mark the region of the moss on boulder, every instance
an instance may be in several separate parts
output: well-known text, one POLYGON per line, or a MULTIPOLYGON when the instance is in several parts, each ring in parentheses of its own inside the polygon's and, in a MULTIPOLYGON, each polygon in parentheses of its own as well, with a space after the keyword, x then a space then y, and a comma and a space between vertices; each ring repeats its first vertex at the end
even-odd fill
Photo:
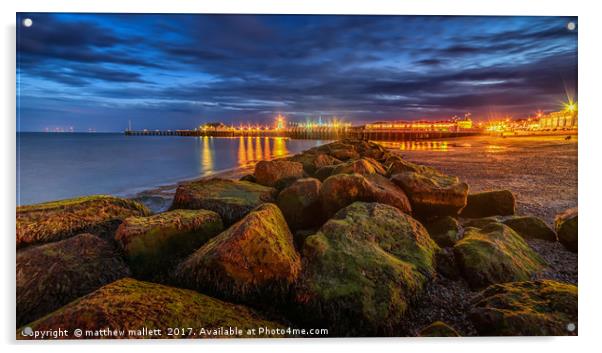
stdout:
POLYGON ((407 197, 404 192, 384 177, 374 174, 367 178, 358 174, 337 174, 326 179, 323 183, 320 192, 320 199, 324 213, 328 217, 334 214, 341 209, 356 201, 373 202, 385 203, 398 208, 402 211, 407 213, 411 213, 411 206, 407 197))
POLYGON ((480 335, 493 336, 556 336, 577 335, 577 330, 570 331, 567 327, 572 323, 576 329, 578 314, 578 303, 577 287, 573 285, 549 280, 538 280, 540 281, 517 282, 493 285, 481 292, 475 299, 473 307, 470 312, 469 317, 480 335))
POLYGON ((366 176, 373 174, 379 174, 383 175, 387 173, 384 168, 376 161, 372 159, 366 158, 361 158, 361 159, 349 161, 341 164, 337 165, 332 172, 332 174, 351 174, 356 173, 361 175, 366 176))
POLYGON ((557 241, 556 233, 540 218, 532 216, 516 216, 507 219, 502 222, 503 223, 511 228, 525 239, 541 239, 549 241, 557 241))
POLYGON ((192 253, 211 238, 220 233, 223 229, 221 218, 216 212, 205 210, 175 210, 146 217, 129 217, 121 224, 116 233, 115 239, 121 247, 132 271, 135 276, 143 278, 150 278, 169 269, 182 259, 192 253))
POLYGON ((460 334, 453 328, 445 323, 441 321, 436 321, 420 330, 419 335, 421 337, 460 337, 460 334))
POLYGON ((502 217, 498 216, 490 216, 492 217, 487 217, 472 219, 465 219, 461 222, 463 227, 466 228, 471 227, 480 229, 485 227, 490 224, 495 223, 501 223, 502 221, 502 217))
POLYGON ((294 183, 280 192, 277 199, 277 205, 281 210, 290 228, 294 230, 311 228, 319 225, 323 223, 324 219, 320 204, 319 195, 321 184, 319 180, 312 178, 299 179, 294 183))
POLYGON ((239 220, 253 209, 261 204, 269 202, 274 202, 274 198, 276 194, 276 189, 269 187, 246 181, 239 181, 217 178, 212 178, 191 182, 183 183, 178 186, 171 208, 172 210, 177 209, 204 209, 213 211, 219 214, 222 218, 224 225, 228 226, 239 220))
MULTIPOLYGON (((193 291, 125 278, 105 286, 86 296, 74 301, 60 309, 42 318, 27 325, 34 330, 54 330, 59 328, 68 330, 71 339, 75 329, 96 331, 100 329, 124 330, 124 337, 105 336, 105 338, 160 338, 154 335, 129 335, 129 330, 136 332, 144 328, 148 331, 161 330, 161 338, 216 338, 261 337, 247 334, 247 329, 255 329, 259 327, 282 328, 283 325, 267 319, 258 313, 246 307, 221 301, 193 291), (212 334, 213 330, 234 327, 243 330, 243 336, 235 336, 212 334), (189 327, 194 329, 195 335, 186 336, 176 335, 168 336, 168 328, 183 328, 186 332, 189 327)), ((21 339, 28 338, 22 336, 19 329, 16 337, 21 339)), ((104 337, 87 337, 83 338, 102 338, 104 337)))
POLYGON ((321 168, 329 166, 334 166, 343 162, 325 153, 313 150, 309 150, 302 153, 286 158, 285 160, 301 163, 305 172, 310 175, 315 176, 316 171, 321 168))
POLYGON ((468 190, 468 186, 465 182, 460 182, 457 177, 446 175, 437 171, 432 168, 421 166, 416 166, 416 171, 402 171, 394 174, 390 179, 403 190, 410 200, 414 213, 420 216, 425 217, 452 215, 456 215, 466 204, 468 190))
POLYGON ((255 300, 272 303, 285 298, 291 284, 297 279, 301 264, 300 258, 294 247, 293 237, 279 208, 273 204, 263 204, 218 236, 213 238, 178 266, 176 273, 177 282, 185 286, 212 293, 218 296, 244 302, 251 302, 255 300))
POLYGON ((149 215, 150 211, 140 203, 130 200, 110 196, 96 195, 17 207, 16 220, 16 244, 18 248, 34 244, 46 243, 61 240, 82 233, 90 233, 98 235, 104 238, 112 238, 115 230, 123 219, 132 216, 142 216, 149 215))
POLYGON ((431 222, 425 224, 431 238, 441 247, 448 247, 452 246, 460 239, 461 235, 461 229, 460 225, 456 219, 450 216, 446 216, 437 219, 431 222))
POLYGON ((17 317, 16 321, 18 326, 39 318, 51 312, 73 300, 95 290, 108 283, 129 275, 129 270, 116 248, 108 241, 91 234, 80 234, 64 240, 25 249, 17 252, 16 261, 16 297, 17 317))
POLYGON ((578 251, 578 208, 572 208, 564 211, 556 216, 555 221, 555 228, 558 235, 559 240, 565 247, 571 251, 576 252, 578 251))
POLYGON ((263 160, 258 162, 255 167, 254 175, 255 177, 256 183, 266 186, 274 187, 279 182, 283 180, 298 179, 303 177, 303 165, 297 162, 282 160, 277 160, 267 161, 263 160))
POLYGON ((423 287, 435 274, 435 253, 439 250, 421 224, 395 207, 377 203, 356 202, 340 211, 314 234, 306 238, 303 250, 304 255, 302 275, 295 296, 303 319, 325 325, 336 335, 391 335, 401 321, 412 300, 422 291, 423 287))
POLYGON ((497 190, 479 193, 469 194, 467 200, 466 207, 461 211, 460 216, 467 218, 479 218, 493 216, 506 216, 515 214, 515 205, 516 203, 514 195, 508 190, 497 190))
POLYGON ((491 284, 507 282, 529 280, 534 273, 544 268, 546 264, 542 258, 514 231, 509 227, 499 223, 489 225, 480 230, 475 228, 467 228, 462 239, 455 244, 454 249, 455 257, 463 275, 472 288, 479 289, 491 284))

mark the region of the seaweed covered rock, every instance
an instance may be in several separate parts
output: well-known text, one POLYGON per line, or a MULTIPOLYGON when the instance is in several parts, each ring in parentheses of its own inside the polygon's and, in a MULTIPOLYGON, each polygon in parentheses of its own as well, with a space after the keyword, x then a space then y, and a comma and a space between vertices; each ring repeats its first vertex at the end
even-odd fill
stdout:
POLYGON ((358 174, 337 174, 326 179, 323 183, 320 192, 320 199, 323 211, 328 218, 339 210, 356 201, 373 202, 385 203, 398 208, 402 211, 407 213, 411 213, 411 206, 404 192, 384 177, 375 174, 367 178, 358 174))
POLYGON ((504 217, 496 216, 492 216, 488 217, 479 218, 471 219, 464 219, 462 222, 462 226, 465 228, 472 227, 481 229, 492 223, 501 223, 503 218, 504 217))
POLYGON ((410 200, 414 213, 421 216, 426 217, 450 215, 457 215, 460 210, 466 205, 466 201, 468 190, 468 185, 461 181, 456 177, 443 174, 430 167, 420 166, 415 165, 404 161, 404 165, 409 165, 416 170, 396 171, 395 166, 400 164, 395 163, 389 168, 389 172, 393 172, 391 180, 404 191, 410 200))
POLYGON ((253 209, 261 204, 274 201, 276 189, 246 181, 236 181, 227 179, 213 178, 179 184, 171 208, 172 209, 204 209, 214 211, 220 215, 225 226, 230 225, 239 220, 253 209))
POLYGON ((517 282, 493 285, 481 292, 475 299, 474 305, 470 312, 469 317, 480 335, 493 336, 544 336, 577 335, 576 330, 571 331, 567 328, 572 324, 576 327, 578 316, 578 302, 577 287, 573 285, 549 280, 517 282))
POLYGON ((115 230, 122 220, 130 216, 142 216, 149 215, 150 211, 140 203, 125 199, 110 196, 96 195, 17 207, 16 222, 16 244, 18 248, 33 244, 47 243, 64 239, 82 233, 91 233, 106 238, 112 238, 115 230))
POLYGON ((512 217, 503 221, 503 223, 511 228, 525 239, 541 239, 549 241, 556 241, 557 239, 556 233, 540 218, 531 216, 515 216, 517 217, 512 217))
POLYGON ((361 158, 361 159, 350 161, 337 165, 332 172, 332 174, 351 174, 356 173, 361 175, 366 176, 377 173, 382 175, 387 174, 385 170, 377 161, 367 158, 361 158))
POLYGON ((494 191, 490 191, 472 194, 468 194, 466 206, 461 212, 459 216, 467 218, 479 218, 493 216, 506 216, 515 214, 515 203, 516 203, 514 195, 509 190, 498 190, 494 191))
POLYGON ((564 211, 556 216, 555 221, 555 228, 558 235, 559 241, 568 249, 573 252, 577 252, 578 248, 578 208, 572 208, 564 211))
POLYGON ((324 221, 319 198, 321 184, 319 180, 312 178, 305 178, 299 179, 294 183, 280 192, 277 199, 277 205, 281 210, 290 228, 295 230, 311 228, 321 224, 324 221))
POLYGON ((255 177, 257 183, 266 186, 274 187, 279 182, 283 180, 291 180, 298 179, 303 177, 303 165, 297 162, 282 160, 278 160, 266 161, 264 160, 257 163, 255 167, 254 177, 255 177))
POLYGON ((377 203, 356 202, 340 211, 314 234, 306 238, 303 249, 303 271, 297 287, 295 298, 303 319, 315 323, 324 323, 333 333, 341 335, 391 335, 401 321, 412 300, 421 292, 426 282, 432 279, 435 274, 435 253, 439 250, 421 224, 395 207, 377 203))
POLYGON ((305 172, 310 175, 315 176, 316 171, 323 167, 334 166, 343 162, 325 153, 320 152, 313 150, 309 150, 302 153, 286 158, 285 160, 301 163, 305 172))
POLYGON ((458 222, 455 218, 448 216, 440 218, 426 224, 425 225, 431 237, 438 245, 442 247, 446 247, 453 246, 460 238, 461 234, 460 230, 460 226, 458 222))
POLYGON ((41 317, 49 313, 73 300, 93 291, 108 283, 129 275, 129 270, 115 247, 108 241, 91 234, 80 234, 64 240, 25 249, 17 252, 16 261, 16 287, 17 325, 22 325, 41 317))
POLYGON ((135 276, 149 278, 174 266, 180 260, 192 253, 211 238, 220 233, 223 229, 222 219, 216 212, 205 210, 175 210, 146 217, 129 217, 119 227, 116 233, 115 239, 122 248, 131 269, 135 276))
POLYGON ((481 229, 467 228, 462 239, 455 244, 454 249, 455 257, 463 275, 472 288, 480 289, 491 284, 507 282, 529 280, 532 274, 544 268, 546 264, 542 258, 530 248, 523 238, 509 227, 498 223, 489 225, 481 229))
POLYGON ((255 300, 264 301, 282 300, 288 292, 290 286, 298 277, 301 263, 299 255, 295 249, 292 235, 279 208, 273 204, 264 204, 255 209, 241 220, 216 237, 213 238, 178 266, 176 273, 177 282, 189 287, 238 301, 249 302, 255 300))
POLYGON ((421 337, 460 337, 460 334, 453 328, 445 323, 441 321, 436 321, 420 330, 419 335, 421 337))
MULTIPOLYGON (((248 337, 247 329, 255 329, 259 327, 282 328, 282 324, 267 319, 251 309, 212 298, 194 291, 125 278, 102 287, 82 298, 78 299, 42 318, 26 325, 34 330, 55 330, 59 328, 68 330, 71 338, 75 329, 96 332, 100 329, 123 330, 124 336, 83 336, 87 338, 222 338, 248 337), (194 328, 195 336, 186 330, 180 335, 168 335, 167 328, 189 328, 194 328), (222 328, 235 327, 242 330, 242 335, 231 336, 226 332, 220 334, 222 328), (161 331, 161 336, 157 336, 157 330, 161 331), (143 327, 146 331, 142 332, 143 327)), ((17 338, 28 339, 19 333, 23 330, 17 330, 17 338)))

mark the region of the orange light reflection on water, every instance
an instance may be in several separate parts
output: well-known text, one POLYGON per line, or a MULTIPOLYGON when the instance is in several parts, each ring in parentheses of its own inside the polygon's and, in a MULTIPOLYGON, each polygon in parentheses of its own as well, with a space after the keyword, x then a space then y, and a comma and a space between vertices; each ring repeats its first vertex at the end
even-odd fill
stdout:
POLYGON ((246 166, 252 163, 262 160, 268 160, 285 156, 289 153, 285 138, 279 137, 269 138, 271 137, 241 137, 238 138, 238 148, 237 157, 239 166, 246 166))

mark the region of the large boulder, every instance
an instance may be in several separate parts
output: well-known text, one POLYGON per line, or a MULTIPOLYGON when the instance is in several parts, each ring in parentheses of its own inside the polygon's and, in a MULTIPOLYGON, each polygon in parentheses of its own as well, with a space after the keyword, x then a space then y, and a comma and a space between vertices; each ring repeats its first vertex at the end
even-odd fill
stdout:
POLYGON ((482 229, 472 228, 465 229, 464 237, 454 245, 454 255, 463 275, 472 288, 479 289, 491 284, 507 282, 529 280, 534 273, 544 268, 546 264, 542 258, 514 231, 508 226, 499 223, 486 226, 482 229))
POLYGON ((556 336, 577 335, 576 327, 578 318, 578 300, 577 287, 573 285, 549 280, 541 280, 537 281, 520 282, 492 285, 478 295, 468 316, 481 336, 556 336))
POLYGON ((301 264, 300 258, 294 247, 293 237, 279 208, 273 204, 264 204, 255 209, 241 220, 216 237, 213 238, 177 267, 176 274, 177 282, 188 287, 238 301, 249 302, 255 301, 272 303, 276 300, 282 300, 288 292, 290 285, 297 279, 301 264))
POLYGON ((504 220, 503 223, 511 228, 525 239, 541 239, 549 241, 556 241, 557 239, 556 233, 540 218, 532 216, 516 216, 504 220))
POLYGON ((571 251, 576 252, 578 251, 578 208, 572 208, 564 211, 556 216, 555 221, 555 228, 558 235, 559 240, 565 247, 571 251))
POLYGON ((119 227, 116 233, 115 238, 123 251, 134 275, 143 278, 150 278, 174 266, 180 260, 192 253, 211 238, 220 233, 223 229, 222 219, 216 212, 205 210, 175 210, 146 217, 129 217, 119 227))
POLYGON ((315 178, 316 178, 322 182, 332 175, 333 175, 334 170, 336 169, 336 165, 331 165, 329 166, 325 166, 318 169, 316 171, 314 174, 315 178))
POLYGON ((91 292, 108 283, 129 275, 129 270, 115 247, 108 241, 91 234, 80 234, 64 240, 25 249, 17 252, 16 261, 16 289, 17 325, 19 326, 43 316, 75 299, 91 292))
POLYGON ((467 218, 479 218, 493 216, 500 216, 515 215, 515 205, 516 203, 514 195, 509 190, 498 190, 472 194, 469 194, 467 200, 466 207, 461 211, 460 216, 467 218))
POLYGON ((461 181, 456 177, 446 175, 431 168, 420 166, 417 171, 403 171, 393 174, 391 180, 404 191, 410 200, 414 213, 420 216, 428 218, 433 216, 456 215, 466 204, 468 189, 468 185, 461 181))
POLYGON ((465 228, 471 227, 480 229, 485 227, 490 224, 495 223, 500 223, 503 221, 503 217, 497 216, 492 216, 488 217, 479 218, 471 219, 463 219, 462 222, 462 226, 465 228))
POLYGON ((354 144, 349 141, 338 141, 325 145, 319 147, 319 150, 324 152, 337 159, 343 161, 360 158, 360 154, 356 150, 354 144))
POLYGON ((287 160, 301 163, 305 172, 310 175, 315 176, 315 173, 318 169, 329 166, 334 166, 343 162, 325 153, 310 150, 287 158, 285 159, 287 160))
POLYGON ((266 186, 274 187, 283 180, 298 179, 303 177, 303 165, 297 162, 281 160, 264 161, 266 160, 256 163, 254 175, 257 183, 266 186))
POLYGON ((461 237, 461 228, 459 222, 454 218, 450 216, 446 216, 437 219, 431 222, 425 224, 431 238, 441 247, 449 247, 454 245, 461 237))
POLYGON ((447 324, 441 321, 436 321, 420 330, 419 335, 421 337, 460 337, 460 334, 453 328, 447 324))
POLYGON ((82 233, 90 233, 98 235, 104 238, 112 238, 114 232, 123 219, 132 216, 140 216, 149 215, 150 211, 140 203, 125 199, 110 196, 97 195, 17 207, 16 220, 16 244, 18 248, 33 244, 47 243, 64 239, 82 233))
POLYGON ((386 173, 385 169, 376 161, 372 159, 366 158, 361 158, 361 159, 349 161, 341 164, 337 165, 332 172, 332 174, 351 174, 356 173, 361 175, 366 176, 379 173, 378 174, 385 175, 386 173))
POLYGON ((317 233, 306 238, 303 249, 303 269, 295 297, 303 320, 328 327, 335 335, 393 335, 413 299, 420 294, 426 282, 435 277, 435 254, 439 249, 420 223, 394 207, 377 203, 356 202, 342 210, 320 228, 317 233))
POLYGON ((294 230, 311 228, 319 225, 324 221, 319 198, 319 194, 321 186, 321 182, 313 178, 299 179, 294 183, 280 192, 277 199, 277 205, 281 210, 290 228, 294 230))
MULTIPOLYGON (((59 328, 68 331, 69 338, 74 338, 73 332, 77 329, 98 333, 91 336, 84 335, 83 338, 110 338, 212 338, 263 337, 260 335, 250 335, 248 330, 264 327, 271 329, 282 328, 282 324, 267 319, 251 309, 212 298, 194 291, 125 278, 107 285, 84 297, 77 300, 42 318, 26 325, 35 331, 55 330, 59 328), (108 327, 111 332, 122 331, 123 335, 107 335, 108 327), (168 328, 180 330, 169 335, 168 328), (229 327, 238 329, 230 332, 229 327), (240 335, 235 332, 242 331, 240 335)), ((23 328, 17 331, 17 339, 28 339, 21 332, 27 332, 23 328)))
POLYGON ((269 202, 274 202, 274 198, 276 194, 276 189, 246 181, 238 181, 226 179, 212 178, 191 182, 183 183, 178 186, 171 208, 172 209, 204 209, 214 211, 220 215, 225 226, 230 225, 239 220, 253 209, 261 204, 269 202))
POLYGON ((337 174, 326 179, 323 183, 320 192, 320 198, 322 209, 328 218, 339 210, 356 201, 373 202, 385 203, 398 208, 402 211, 407 213, 411 213, 411 206, 404 192, 384 177, 375 174, 367 178, 358 174, 337 174))

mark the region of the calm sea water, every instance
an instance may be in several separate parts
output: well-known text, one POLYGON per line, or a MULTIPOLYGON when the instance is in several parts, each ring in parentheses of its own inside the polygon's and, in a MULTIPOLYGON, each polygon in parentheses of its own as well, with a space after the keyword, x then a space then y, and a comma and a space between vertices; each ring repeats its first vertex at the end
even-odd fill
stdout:
POLYGON ((17 204, 22 205, 93 194, 130 195, 138 191, 162 185, 169 185, 179 181, 213 174, 222 171, 247 166, 259 160, 276 158, 299 152, 326 142, 315 140, 293 140, 282 138, 263 138, 255 137, 233 138, 137 136, 128 137, 122 134, 56 133, 18 133, 17 138, 17 204))

